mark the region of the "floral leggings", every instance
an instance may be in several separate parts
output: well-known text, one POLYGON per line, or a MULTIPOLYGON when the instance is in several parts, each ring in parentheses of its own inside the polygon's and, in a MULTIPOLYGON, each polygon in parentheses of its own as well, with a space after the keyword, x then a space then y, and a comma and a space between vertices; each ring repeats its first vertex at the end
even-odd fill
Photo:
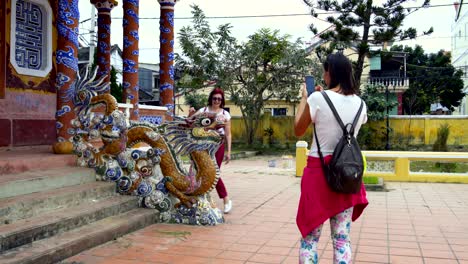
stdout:
MULTIPOLYGON (((349 236, 352 217, 353 207, 351 207, 336 215, 330 218, 331 236, 333 241, 334 253, 334 264, 347 264, 352 263, 351 245, 349 236)), ((311 263, 315 264, 318 263, 317 243, 318 243, 322 230, 323 224, 321 224, 304 238, 301 239, 301 244, 299 254, 299 263, 311 263)))

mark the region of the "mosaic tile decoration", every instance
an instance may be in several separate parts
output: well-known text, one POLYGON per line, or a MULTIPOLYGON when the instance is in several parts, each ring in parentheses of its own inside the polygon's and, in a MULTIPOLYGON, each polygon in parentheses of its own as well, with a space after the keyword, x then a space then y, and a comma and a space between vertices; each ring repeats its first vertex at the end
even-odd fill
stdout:
POLYGON ((43 23, 44 13, 40 5, 35 4, 29 1, 19 0, 16 3, 16 33, 15 54, 15 58, 18 66, 24 68, 36 70, 41 70, 43 65, 43 60, 44 52, 43 47, 45 38, 44 33, 45 32, 43 23))
POLYGON ((162 123, 162 116, 150 116, 144 115, 146 116, 140 115, 140 121, 143 122, 147 122, 158 125, 162 123))

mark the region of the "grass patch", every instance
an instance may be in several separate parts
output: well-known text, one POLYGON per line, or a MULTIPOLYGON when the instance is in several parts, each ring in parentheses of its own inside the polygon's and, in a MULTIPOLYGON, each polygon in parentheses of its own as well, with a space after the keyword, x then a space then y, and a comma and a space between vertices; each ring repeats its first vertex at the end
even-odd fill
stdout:
POLYGON ((364 184, 378 184, 379 182, 379 178, 375 176, 367 176, 363 177, 363 180, 364 184))
POLYGON ((468 170, 468 163, 466 162, 460 162, 456 163, 452 162, 445 162, 425 161, 411 161, 410 164, 410 171, 413 172, 424 172, 447 173, 466 173, 468 170))

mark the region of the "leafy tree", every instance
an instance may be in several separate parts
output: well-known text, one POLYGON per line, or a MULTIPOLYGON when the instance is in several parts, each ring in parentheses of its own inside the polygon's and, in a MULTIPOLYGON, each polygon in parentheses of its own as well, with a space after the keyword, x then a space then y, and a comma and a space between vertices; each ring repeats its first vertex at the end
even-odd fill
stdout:
POLYGON ((203 12, 197 5, 192 5, 193 25, 182 27, 179 36, 179 40, 182 50, 182 55, 176 53, 176 70, 180 72, 179 87, 187 87, 185 92, 209 86, 216 82, 222 87, 224 82, 233 82, 234 78, 231 74, 236 66, 236 60, 240 48, 235 38, 231 36, 231 24, 226 24, 220 25, 216 31, 212 32, 203 12))
POLYGON ((410 85, 408 90, 403 94, 403 106, 406 114, 421 114, 429 112, 430 104, 439 102, 444 106, 452 110, 459 105, 464 95, 462 91, 463 87, 463 82, 462 78, 463 74, 462 70, 457 70, 451 63, 451 53, 442 50, 436 53, 426 54, 421 46, 416 46, 414 49, 407 46, 398 45, 391 48, 392 51, 404 51, 408 53, 407 64, 407 75, 410 80, 410 85))
POLYGON ((386 108, 391 109, 397 105, 398 103, 394 101, 387 101, 386 98, 385 89, 383 86, 371 85, 367 85, 361 97, 366 103, 368 120, 371 121, 378 121, 383 120, 386 116, 386 108))
MULTIPOLYGON (((383 86, 371 85, 366 85, 365 89, 361 96, 361 98, 366 102, 368 121, 378 121, 386 119, 386 110, 395 107, 398 103, 394 101, 390 101, 386 100, 385 88, 383 86)), ((371 127, 369 123, 367 123, 362 126, 360 131, 358 135, 358 140, 361 145, 362 149, 383 149, 385 141, 384 137, 386 136, 386 130, 382 134, 378 133, 378 130, 371 127)), ((390 129, 386 127, 385 129, 390 129)))
MULTIPOLYGON (((369 46, 372 44, 377 45, 394 41, 396 39, 403 40, 417 37, 417 31, 413 28, 402 29, 404 19, 419 8, 411 9, 404 8, 402 4, 412 1, 408 0, 386 0, 381 6, 377 6, 374 0, 348 0, 344 1, 330 0, 303 0, 306 4, 310 6, 312 16, 318 17, 319 13, 325 11, 330 13, 326 20, 332 24, 332 30, 328 30, 320 34, 320 38, 329 42, 331 44, 326 48, 321 47, 316 51, 320 54, 333 52, 339 46, 344 47, 348 47, 352 45, 356 46, 358 51, 358 58, 354 65, 354 72, 355 78, 359 86, 364 64, 364 59, 369 53, 369 46)), ((431 0, 425 0, 421 7, 428 6, 431 0)), ((312 24, 310 27, 313 32, 317 34, 317 28, 312 24)), ((432 33, 432 27, 427 31, 423 33, 424 35, 432 33)))
MULTIPOLYGON (((110 94, 116 98, 117 102, 122 103, 126 103, 124 102, 123 101, 123 86, 117 82, 117 72, 118 74, 117 68, 116 70, 114 66, 111 66, 110 79, 110 94)), ((97 54, 97 48, 94 48, 94 53, 93 62, 91 66, 91 71, 94 72, 97 66, 97 62, 98 58, 97 54)))
POLYGON ((198 93, 186 93, 185 96, 185 104, 186 104, 195 108, 195 109, 199 109, 207 105, 207 95, 198 93))
POLYGON ((320 75, 321 66, 317 65, 309 58, 300 41, 292 42, 288 40, 289 36, 285 35, 281 36, 279 31, 272 31, 268 29, 262 29, 249 37, 248 41, 243 46, 238 66, 235 73, 237 83, 231 83, 229 90, 231 94, 231 99, 241 110, 243 115, 249 144, 253 142, 254 134, 258 126, 261 114, 265 104, 268 100, 280 98, 290 102, 297 102, 298 98, 299 85, 303 82, 304 76, 310 68, 316 72, 311 73, 317 77, 320 75))
POLYGON ((217 31, 212 32, 202 11, 197 6, 193 6, 192 14, 194 15, 193 26, 183 28, 179 36, 183 52, 182 56, 177 56, 177 65, 192 77, 182 85, 196 89, 210 84, 214 81, 228 93, 232 102, 239 107, 242 113, 247 137, 247 144, 253 144, 254 136, 260 122, 262 112, 266 101, 273 99, 279 99, 293 102, 299 99, 299 86, 303 81, 305 73, 310 73, 310 68, 315 71, 311 73, 319 79, 321 67, 317 65, 310 59, 300 40, 293 42, 289 41, 289 36, 269 29, 262 29, 250 36, 246 43, 238 44, 237 40, 230 33, 231 26, 227 24, 219 26, 217 31))
POLYGON ((117 102, 122 103, 123 89, 122 85, 118 83, 117 82, 117 70, 112 66, 111 65, 110 80, 110 91, 111 95, 115 97, 117 101, 117 102))

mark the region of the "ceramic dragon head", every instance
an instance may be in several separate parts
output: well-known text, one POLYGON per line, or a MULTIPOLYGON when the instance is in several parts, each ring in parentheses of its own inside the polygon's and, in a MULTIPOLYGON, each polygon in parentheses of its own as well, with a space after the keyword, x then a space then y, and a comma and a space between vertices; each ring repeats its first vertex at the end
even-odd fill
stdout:
POLYGON ((216 152, 223 140, 223 136, 219 134, 219 129, 224 127, 224 122, 217 120, 216 114, 210 113, 200 113, 202 114, 182 120, 170 122, 166 127, 163 135, 170 144, 174 146, 177 154, 182 155, 186 155, 193 151, 208 150, 211 156, 216 152))

